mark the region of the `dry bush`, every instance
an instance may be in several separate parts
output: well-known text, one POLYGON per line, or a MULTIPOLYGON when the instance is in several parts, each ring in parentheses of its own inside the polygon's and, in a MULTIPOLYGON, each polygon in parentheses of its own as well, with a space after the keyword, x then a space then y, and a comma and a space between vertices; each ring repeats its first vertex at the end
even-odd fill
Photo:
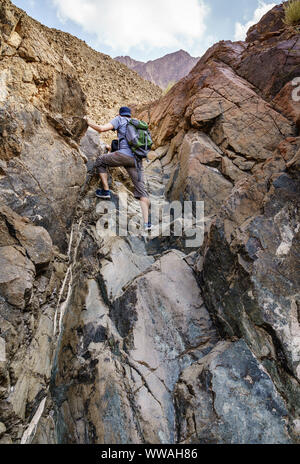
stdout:
POLYGON ((285 15, 285 23, 288 25, 294 25, 300 22, 300 0, 289 0, 288 4, 284 5, 285 15))

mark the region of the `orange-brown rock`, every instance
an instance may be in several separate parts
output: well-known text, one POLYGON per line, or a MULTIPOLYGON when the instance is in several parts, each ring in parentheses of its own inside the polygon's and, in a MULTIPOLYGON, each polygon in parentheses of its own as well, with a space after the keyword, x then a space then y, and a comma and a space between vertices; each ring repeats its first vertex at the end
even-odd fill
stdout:
POLYGON ((276 96, 273 101, 274 107, 283 114, 285 114, 291 121, 295 122, 298 130, 300 130, 300 80, 296 81, 294 85, 292 80, 292 82, 288 82, 280 91, 276 96))
MULTIPOLYGON (((289 93, 290 88, 289 83, 300 75, 300 39, 298 27, 288 26, 284 25, 284 6, 282 4, 276 6, 262 18, 260 22, 249 30, 247 37, 248 46, 242 54, 240 60, 240 64, 235 68, 238 74, 246 79, 258 88, 264 97, 270 102, 283 91, 278 100, 281 112, 289 118, 291 114, 292 97, 289 93), (281 101, 285 97, 285 102, 281 101)), ((298 112, 298 116, 292 115, 295 122, 299 115, 299 106, 296 105, 295 111, 298 112)))

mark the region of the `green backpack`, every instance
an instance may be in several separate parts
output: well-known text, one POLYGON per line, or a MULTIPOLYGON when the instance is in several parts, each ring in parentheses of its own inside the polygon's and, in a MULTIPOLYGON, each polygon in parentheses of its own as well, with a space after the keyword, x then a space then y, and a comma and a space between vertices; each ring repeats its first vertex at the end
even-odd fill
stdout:
POLYGON ((132 151, 139 160, 146 158, 153 145, 153 143, 149 129, 148 125, 146 122, 135 119, 130 119, 127 124, 126 133, 125 137, 132 151))

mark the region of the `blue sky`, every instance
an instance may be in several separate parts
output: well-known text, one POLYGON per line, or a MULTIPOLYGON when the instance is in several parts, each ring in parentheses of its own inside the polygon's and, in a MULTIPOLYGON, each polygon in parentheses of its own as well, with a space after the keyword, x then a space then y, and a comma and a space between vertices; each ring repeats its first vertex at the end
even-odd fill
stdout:
POLYGON ((211 45, 220 40, 242 40, 251 24, 257 22, 266 11, 282 1, 269 0, 129 0, 13 0, 14 4, 26 11, 29 15, 48 26, 68 32, 84 40, 93 48, 114 57, 118 55, 128 55, 137 60, 146 61, 157 58, 180 49, 184 49, 194 56, 201 56, 211 45))

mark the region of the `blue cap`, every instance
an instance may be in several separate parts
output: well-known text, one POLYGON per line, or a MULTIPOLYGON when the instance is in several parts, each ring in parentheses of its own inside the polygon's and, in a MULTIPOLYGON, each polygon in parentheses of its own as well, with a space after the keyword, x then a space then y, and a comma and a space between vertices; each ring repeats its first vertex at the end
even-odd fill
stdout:
POLYGON ((121 107, 119 111, 119 115, 122 116, 132 117, 131 116, 131 109, 127 107, 121 107))

